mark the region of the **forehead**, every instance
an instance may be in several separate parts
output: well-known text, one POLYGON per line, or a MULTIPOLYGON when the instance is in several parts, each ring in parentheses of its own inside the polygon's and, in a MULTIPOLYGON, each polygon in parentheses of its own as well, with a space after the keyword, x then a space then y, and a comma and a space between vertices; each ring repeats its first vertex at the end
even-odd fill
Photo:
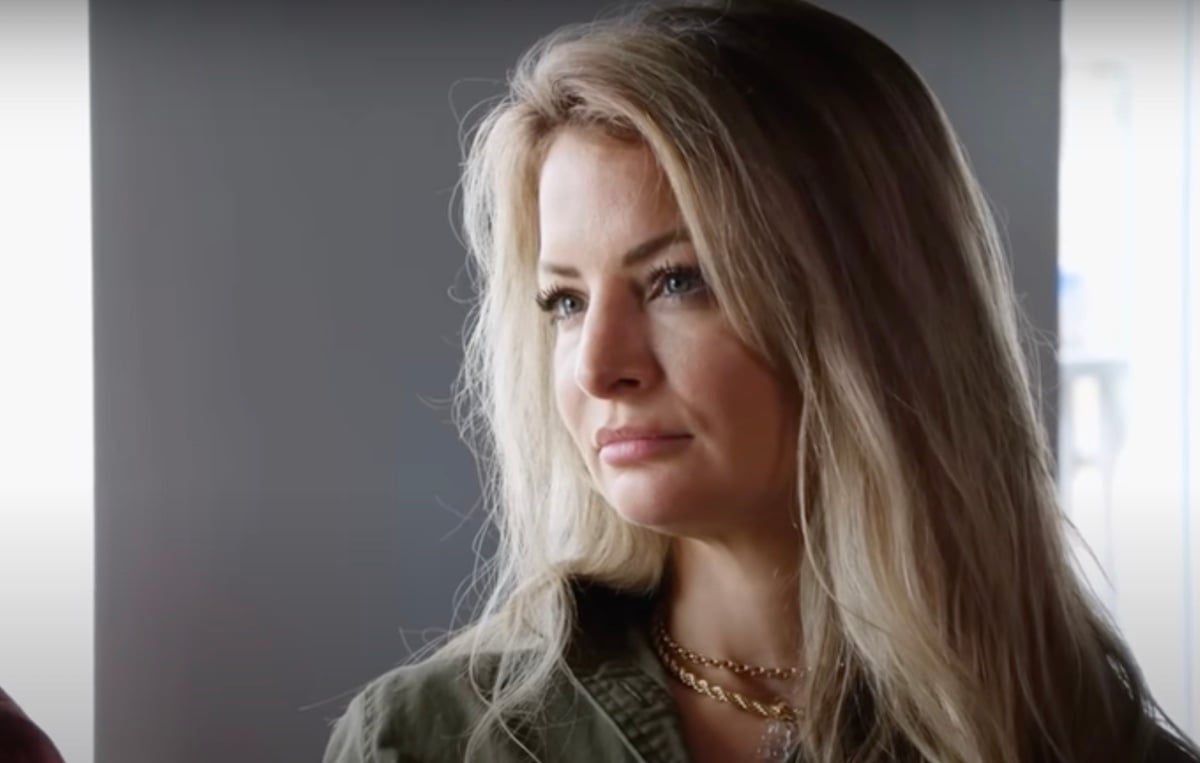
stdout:
POLYGON ((561 130, 552 138, 539 174, 538 200, 539 234, 542 253, 569 254, 579 249, 581 241, 608 244, 619 244, 672 227, 678 222, 679 213, 670 187, 653 154, 644 144, 618 141, 597 131, 574 128, 561 130))

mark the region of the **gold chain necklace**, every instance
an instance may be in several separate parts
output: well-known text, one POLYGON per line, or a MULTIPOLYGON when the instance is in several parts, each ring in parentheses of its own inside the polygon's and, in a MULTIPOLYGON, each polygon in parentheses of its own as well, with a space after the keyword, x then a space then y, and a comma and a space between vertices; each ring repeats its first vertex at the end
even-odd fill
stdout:
POLYGON ((798 671, 794 668, 767 668, 705 657, 674 642, 667 633, 663 622, 659 617, 654 628, 654 647, 661 661, 680 682, 697 693, 771 720, 792 724, 800 718, 800 711, 784 700, 778 699, 772 702, 764 702, 712 683, 699 677, 679 663, 675 656, 691 662, 727 669, 739 674, 757 676, 769 676, 782 678, 793 677, 798 671))
POLYGON ((796 667, 783 668, 755 666, 726 659, 718 659, 705 656, 678 644, 670 636, 661 620, 656 623, 656 636, 668 650, 680 658, 691 663, 730 671, 736 674, 754 677, 767 677, 787 680, 795 677, 800 672, 796 667))

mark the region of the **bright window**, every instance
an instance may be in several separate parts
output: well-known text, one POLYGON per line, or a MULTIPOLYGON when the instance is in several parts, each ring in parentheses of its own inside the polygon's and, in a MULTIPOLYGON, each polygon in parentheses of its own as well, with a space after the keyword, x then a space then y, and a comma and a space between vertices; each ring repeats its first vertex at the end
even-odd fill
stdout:
POLYGON ((90 140, 87 0, 59 2, 0 3, 0 684, 46 732, 68 762, 91 763, 93 757, 93 419, 90 140))
POLYGON ((1193 737, 1200 732, 1200 368, 1200 283, 1199 94, 1200 74, 1200 13, 1194 0, 1064 0, 1063 22, 1062 148, 1060 182, 1060 484, 1064 502, 1083 539, 1076 556, 1134 650, 1154 692, 1168 714, 1193 737))

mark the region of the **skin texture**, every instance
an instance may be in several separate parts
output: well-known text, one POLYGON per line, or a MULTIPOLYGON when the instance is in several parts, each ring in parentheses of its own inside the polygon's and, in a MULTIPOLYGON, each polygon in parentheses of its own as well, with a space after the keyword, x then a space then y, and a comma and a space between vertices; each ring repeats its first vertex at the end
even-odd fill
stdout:
POLYGON ((786 493, 795 452, 792 407, 772 373, 733 333, 701 278, 682 274, 652 282, 651 270, 662 264, 699 267, 690 241, 671 243, 628 268, 621 259, 631 249, 682 226, 676 203, 650 152, 639 145, 618 143, 594 133, 570 129, 556 136, 542 168, 539 198, 540 270, 552 264, 575 268, 579 275, 568 277, 539 272, 539 287, 566 289, 551 315, 557 330, 554 360, 557 407, 601 493, 625 520, 673 534, 717 538, 780 522, 781 496, 786 493), (594 444, 600 426, 645 425, 690 435, 690 439, 662 457, 631 464, 605 463, 594 444))
MULTIPOLYGON (((669 243, 632 265, 625 262, 626 253, 683 227, 677 204, 651 153, 640 145, 620 143, 593 132, 569 128, 555 135, 541 170, 539 189, 539 289, 556 331, 553 362, 557 410, 600 492, 623 519, 672 537, 664 608, 668 628, 677 641, 704 654, 760 665, 795 666, 799 649, 796 579, 800 550, 799 535, 790 518, 794 509, 797 403, 765 364, 737 338, 699 274, 696 252, 687 240, 669 243), (634 463, 610 464, 595 446, 599 427, 643 426, 689 435, 665 452, 634 463), (653 269, 664 264, 685 268, 656 278, 653 269)), ((684 733, 695 761, 740 760, 752 757, 766 726, 762 719, 699 695, 675 681, 672 686, 684 733)), ((695 672, 729 689, 762 699, 789 694, 786 685, 699 669, 695 672)))

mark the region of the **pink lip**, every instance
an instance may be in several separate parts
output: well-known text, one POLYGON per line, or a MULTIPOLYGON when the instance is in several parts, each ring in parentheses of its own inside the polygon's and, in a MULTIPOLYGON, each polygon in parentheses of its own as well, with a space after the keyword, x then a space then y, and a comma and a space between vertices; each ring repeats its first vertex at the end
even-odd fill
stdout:
POLYGON ((602 429, 597 433, 596 442, 600 452, 601 459, 612 465, 628 464, 678 450, 691 439, 691 435, 644 428, 625 427, 617 429, 602 429))

